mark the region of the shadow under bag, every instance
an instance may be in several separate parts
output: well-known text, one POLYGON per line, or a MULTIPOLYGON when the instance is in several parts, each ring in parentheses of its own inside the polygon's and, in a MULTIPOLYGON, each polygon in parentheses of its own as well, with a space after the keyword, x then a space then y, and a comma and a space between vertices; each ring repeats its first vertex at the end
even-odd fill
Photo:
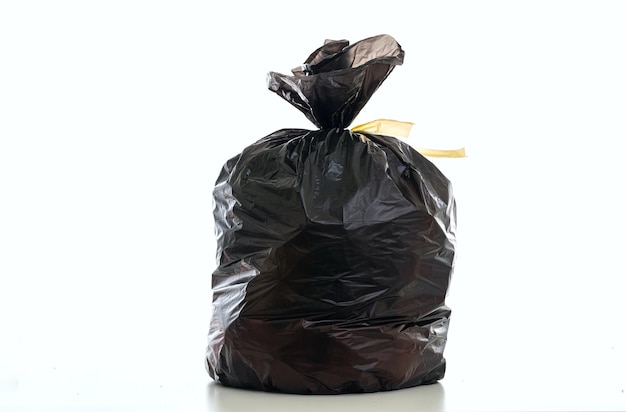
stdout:
POLYGON ((314 123, 318 130, 282 129, 255 142, 225 164, 214 187, 214 217, 216 229, 218 266, 212 276, 213 305, 206 365, 210 376, 224 385, 270 391, 309 394, 329 394, 391 390, 436 382, 445 375, 444 351, 450 313, 445 301, 454 266, 456 211, 450 182, 430 161, 396 137, 352 132, 346 129, 395 66, 403 63, 404 51, 392 37, 382 34, 350 45, 347 41, 327 41, 290 75, 269 72, 268 87, 300 110, 314 123))

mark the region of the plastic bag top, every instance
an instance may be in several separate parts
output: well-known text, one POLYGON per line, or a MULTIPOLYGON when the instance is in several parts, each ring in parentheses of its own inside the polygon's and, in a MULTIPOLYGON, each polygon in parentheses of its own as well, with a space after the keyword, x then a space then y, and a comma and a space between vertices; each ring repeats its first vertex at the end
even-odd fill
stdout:
POLYGON ((349 46, 348 40, 326 40, 323 46, 314 51, 301 66, 292 70, 293 75, 286 75, 274 72, 268 72, 268 88, 282 97, 305 114, 308 119, 321 129, 347 128, 374 93, 391 72, 395 66, 403 64, 404 52, 393 37, 385 34, 364 39, 349 46))

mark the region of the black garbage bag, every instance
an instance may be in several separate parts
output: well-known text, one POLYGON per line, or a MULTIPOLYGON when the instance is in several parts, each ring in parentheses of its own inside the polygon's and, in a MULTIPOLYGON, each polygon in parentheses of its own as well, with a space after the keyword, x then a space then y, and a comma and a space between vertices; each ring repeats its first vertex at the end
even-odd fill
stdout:
POLYGON ((404 51, 392 37, 382 34, 350 45, 347 41, 327 41, 291 76, 270 72, 267 86, 303 112, 319 130, 282 129, 252 144, 224 165, 214 189, 218 266, 212 277, 213 306, 206 366, 211 377, 228 386, 304 394, 328 394, 390 390, 432 383, 445 376, 444 350, 450 313, 445 301, 454 264, 456 210, 450 182, 429 160, 395 137, 351 132, 346 128, 393 69, 403 62, 404 51))

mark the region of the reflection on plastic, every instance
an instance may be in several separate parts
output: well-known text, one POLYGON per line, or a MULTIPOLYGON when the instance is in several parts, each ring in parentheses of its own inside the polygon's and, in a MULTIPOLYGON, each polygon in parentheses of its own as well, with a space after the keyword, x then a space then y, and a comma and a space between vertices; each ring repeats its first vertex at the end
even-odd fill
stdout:
POLYGON ((229 386, 290 393, 325 394, 386 391, 436 382, 444 376, 446 364, 443 356, 451 310, 444 304, 455 260, 456 207, 450 182, 433 164, 407 144, 394 137, 347 130, 347 126, 396 65, 402 64, 404 52, 392 37, 383 34, 348 46, 347 41, 326 41, 291 77, 270 72, 269 87, 304 113, 320 130, 283 129, 259 140, 225 163, 214 188, 218 265, 212 279, 214 309, 209 334, 206 369, 215 380, 229 386))
POLYGON ((380 412, 385 411, 402 412, 406 411, 417 412, 425 411, 432 412, 445 411, 445 393, 443 385, 438 383, 400 390, 366 394, 350 394, 342 396, 326 396, 304 397, 300 395, 272 393, 234 389, 210 382, 207 386, 207 398, 210 412, 256 411, 289 412, 297 411, 302 412, 344 412, 348 411, 369 412, 380 412))

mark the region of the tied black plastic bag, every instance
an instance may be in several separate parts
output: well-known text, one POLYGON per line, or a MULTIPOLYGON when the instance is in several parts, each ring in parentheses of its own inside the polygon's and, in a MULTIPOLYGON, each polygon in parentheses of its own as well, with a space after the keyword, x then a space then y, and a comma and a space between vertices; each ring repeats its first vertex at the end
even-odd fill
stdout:
POLYGON ((328 41, 289 76, 270 72, 267 86, 303 112, 320 130, 282 129, 256 142, 225 164, 214 188, 218 265, 212 276, 213 308, 207 354, 207 370, 213 379, 230 386, 294 393, 325 394, 390 390, 432 383, 445 376, 444 350, 450 313, 445 301, 454 264, 455 204, 449 180, 428 160, 395 137, 351 132, 347 127, 391 71, 403 62, 404 52, 392 37, 383 34, 350 45, 347 41, 328 41))

